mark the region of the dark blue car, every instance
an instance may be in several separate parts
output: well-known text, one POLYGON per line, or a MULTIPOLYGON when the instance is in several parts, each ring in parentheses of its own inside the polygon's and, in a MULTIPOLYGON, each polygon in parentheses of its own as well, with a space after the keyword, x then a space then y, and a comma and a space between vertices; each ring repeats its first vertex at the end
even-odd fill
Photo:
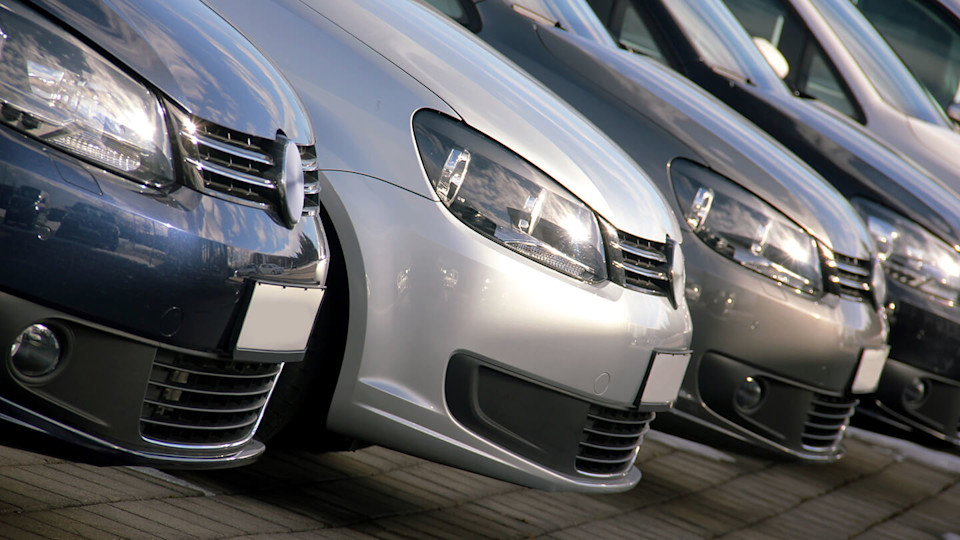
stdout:
POLYGON ((216 467, 243 464, 261 453, 264 446, 253 438, 283 365, 302 360, 322 297, 326 266, 326 240, 317 215, 317 173, 314 137, 301 103, 273 65, 233 28, 199 1, 11 0, 0 3, 0 351, 0 418, 39 431, 112 462, 136 462, 167 466, 216 467))

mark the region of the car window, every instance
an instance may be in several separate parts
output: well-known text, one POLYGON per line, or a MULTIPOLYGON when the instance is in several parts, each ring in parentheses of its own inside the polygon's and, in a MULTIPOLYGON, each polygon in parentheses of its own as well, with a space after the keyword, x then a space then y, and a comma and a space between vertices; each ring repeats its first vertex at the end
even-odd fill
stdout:
POLYGON ((633 4, 627 2, 618 38, 622 45, 653 58, 663 63, 667 62, 661 49, 658 45, 647 23, 641 16, 633 4))
POLYGON ((478 31, 480 27, 480 19, 475 7, 470 0, 422 0, 439 10, 462 25, 473 31, 478 31))
POLYGON ((952 103, 960 101, 960 26, 954 21, 926 1, 916 0, 860 0, 854 2, 861 11, 883 36, 913 73, 925 86, 941 106, 945 108, 952 103))
POLYGON ((739 20, 750 35, 768 40, 782 53, 790 66, 790 72, 784 80, 793 92, 801 96, 818 100, 847 116, 862 122, 862 117, 853 97, 824 52, 798 15, 793 12, 780 0, 724 0, 730 10, 739 20))

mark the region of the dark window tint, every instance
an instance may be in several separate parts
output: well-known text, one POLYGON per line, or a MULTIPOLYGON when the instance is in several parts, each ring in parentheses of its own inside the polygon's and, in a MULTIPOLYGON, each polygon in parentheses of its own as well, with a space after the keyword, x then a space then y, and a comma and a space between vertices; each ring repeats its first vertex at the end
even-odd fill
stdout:
POLYGON ((960 27, 948 14, 925 1, 913 0, 860 0, 855 3, 867 18, 890 44, 912 72, 926 87, 943 108, 958 100, 958 83, 960 79, 960 27))
POLYGON ((791 69, 785 80, 790 89, 802 96, 818 100, 847 116, 862 121, 859 111, 850 93, 822 49, 805 26, 802 20, 780 0, 725 0, 726 4, 751 36, 767 40, 783 54, 791 69))

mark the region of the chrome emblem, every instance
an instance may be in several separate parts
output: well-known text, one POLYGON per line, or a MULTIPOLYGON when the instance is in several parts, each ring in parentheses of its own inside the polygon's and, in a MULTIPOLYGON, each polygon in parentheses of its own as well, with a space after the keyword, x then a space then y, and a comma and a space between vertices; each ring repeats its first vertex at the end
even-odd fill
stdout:
POLYGON ((278 182, 282 216, 286 223, 291 228, 297 224, 303 211, 304 203, 304 176, 303 165, 299 149, 293 141, 287 141, 284 145, 282 174, 278 182))

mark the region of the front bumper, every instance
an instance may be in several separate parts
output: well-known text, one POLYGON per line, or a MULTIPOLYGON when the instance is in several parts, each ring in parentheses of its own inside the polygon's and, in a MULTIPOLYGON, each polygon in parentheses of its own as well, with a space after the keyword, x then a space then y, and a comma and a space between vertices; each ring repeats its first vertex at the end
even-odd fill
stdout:
POLYGON ((955 308, 935 301, 888 278, 891 328, 890 336, 891 356, 882 375, 878 391, 860 405, 861 412, 904 430, 915 430, 956 445, 960 445, 960 315, 955 308), (923 395, 917 395, 918 383, 923 389, 923 395))
POLYGON ((320 286, 326 266, 326 239, 317 219, 305 216, 293 230, 279 225, 264 212, 182 188, 166 193, 140 191, 133 184, 3 128, 0 132, 0 234, 5 247, 0 285, 0 343, 6 352, 0 358, 0 416, 92 451, 103 462, 146 463, 161 466, 216 467, 244 464, 261 453, 263 446, 251 440, 283 362, 301 360, 323 292, 320 286), (63 347, 60 361, 50 374, 34 375, 19 369, 9 351, 21 330, 40 323, 55 332, 63 347), (287 320, 289 331, 264 331, 257 320, 287 320))
POLYGON ((674 412, 656 427, 673 431, 705 428, 768 450, 811 461, 835 461, 843 455, 842 438, 858 400, 850 389, 859 371, 874 382, 886 354, 886 322, 871 302, 828 294, 817 300, 805 297, 720 256, 690 234, 685 239, 688 268, 687 295, 696 330, 693 344, 694 354, 674 412), (747 408, 736 402, 737 391, 749 378, 761 386, 763 394, 757 405, 747 408))
MULTIPOLYGON (((691 325, 686 305, 674 309, 669 298, 643 294, 609 283, 590 285, 564 276, 496 244, 466 227, 437 203, 377 179, 343 172, 324 172, 331 185, 320 192, 342 245, 349 283, 350 317, 346 351, 327 421, 328 429, 483 474, 538 488, 603 492, 630 489, 639 479, 639 472, 630 465, 614 474, 584 474, 576 469, 574 450, 562 466, 551 461, 532 439, 527 427, 538 419, 539 408, 512 407, 508 417, 514 424, 495 429, 477 416, 502 418, 478 401, 500 395, 504 404, 515 396, 502 393, 505 388, 521 389, 517 403, 535 403, 534 395, 570 406, 554 421, 541 424, 543 438, 559 438, 566 449, 576 446, 591 406, 626 412, 667 408, 668 402, 636 406, 644 387, 662 385, 661 374, 645 382, 655 351, 686 351, 691 339, 691 325)), ((683 371, 688 357, 682 354, 673 366, 683 371)))

